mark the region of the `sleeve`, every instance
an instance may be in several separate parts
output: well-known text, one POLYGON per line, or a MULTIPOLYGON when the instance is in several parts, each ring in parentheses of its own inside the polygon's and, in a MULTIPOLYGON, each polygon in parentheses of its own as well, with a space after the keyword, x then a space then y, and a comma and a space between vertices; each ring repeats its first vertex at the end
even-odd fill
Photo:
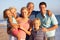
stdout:
POLYGON ((58 24, 58 22, 54 14, 52 14, 51 19, 52 25, 58 24))

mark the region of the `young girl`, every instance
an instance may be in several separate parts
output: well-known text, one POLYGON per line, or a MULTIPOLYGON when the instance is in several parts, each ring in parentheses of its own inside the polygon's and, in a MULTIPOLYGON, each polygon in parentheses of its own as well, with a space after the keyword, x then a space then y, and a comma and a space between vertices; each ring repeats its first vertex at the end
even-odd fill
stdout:
POLYGON ((18 36, 19 39, 17 40, 25 40, 26 38, 26 33, 21 29, 22 27, 26 29, 27 31, 29 29, 30 25, 30 21, 28 17, 28 11, 26 7, 22 7, 24 8, 21 8, 21 11, 22 17, 18 17, 17 20, 19 27, 19 29, 17 30, 15 29, 12 31, 13 35, 16 35, 18 36), (19 35, 17 35, 17 34, 18 34, 19 35))
POLYGON ((41 27, 41 23, 39 18, 36 18, 32 21, 34 29, 29 33, 28 32, 30 31, 25 30, 27 29, 22 28, 27 34, 31 35, 29 40, 47 40, 46 34, 44 33, 41 27))

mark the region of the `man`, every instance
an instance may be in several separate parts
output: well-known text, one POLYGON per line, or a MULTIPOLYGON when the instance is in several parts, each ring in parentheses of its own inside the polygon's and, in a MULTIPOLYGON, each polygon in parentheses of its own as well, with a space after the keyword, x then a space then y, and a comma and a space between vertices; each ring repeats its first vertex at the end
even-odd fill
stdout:
MULTIPOLYGON (((28 15, 31 20, 32 20, 37 17, 35 16, 41 11, 35 11, 34 8, 34 3, 30 2, 27 4, 28 13, 29 11, 28 15)), ((50 10, 47 10, 49 16, 53 15, 52 14, 50 10)), ((28 40, 29 39, 28 35, 26 39, 28 40)))
POLYGON ((49 16, 47 11, 46 10, 47 6, 45 2, 41 2, 39 5, 40 13, 39 11, 37 15, 36 16, 36 17, 41 19, 41 21, 42 25, 41 23, 42 29, 45 33, 46 31, 46 33, 48 40, 55 40, 55 32, 57 27, 58 29, 58 22, 54 14, 53 14, 50 16, 49 16))

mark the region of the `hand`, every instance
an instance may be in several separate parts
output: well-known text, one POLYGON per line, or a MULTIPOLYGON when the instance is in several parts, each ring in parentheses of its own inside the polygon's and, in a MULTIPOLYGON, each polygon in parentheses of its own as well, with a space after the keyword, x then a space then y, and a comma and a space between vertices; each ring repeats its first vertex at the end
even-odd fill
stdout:
POLYGON ((48 11, 48 15, 51 16, 52 16, 52 12, 50 10, 46 10, 48 11))
POLYGON ((20 29, 25 30, 23 27, 20 27, 20 29))
POLYGON ((48 32, 48 29, 43 27, 43 29, 42 27, 43 32, 48 32))

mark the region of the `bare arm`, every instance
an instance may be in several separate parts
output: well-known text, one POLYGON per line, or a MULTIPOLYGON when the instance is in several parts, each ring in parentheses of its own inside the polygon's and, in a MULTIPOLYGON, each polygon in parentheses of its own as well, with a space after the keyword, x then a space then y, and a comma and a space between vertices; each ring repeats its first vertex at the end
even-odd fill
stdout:
POLYGON ((20 29, 22 29, 26 34, 31 35, 31 31, 29 31, 24 28, 20 25, 21 26, 20 29))
POLYGON ((43 31, 46 32, 54 30, 58 28, 58 25, 53 25, 52 27, 47 29, 48 28, 42 28, 43 31))
POLYGON ((9 21, 12 28, 17 28, 18 26, 18 24, 14 24, 12 18, 12 16, 7 17, 9 18, 9 21))
POLYGON ((57 26, 59 25, 54 25, 50 28, 47 29, 50 31, 51 31, 59 27, 57 26))

